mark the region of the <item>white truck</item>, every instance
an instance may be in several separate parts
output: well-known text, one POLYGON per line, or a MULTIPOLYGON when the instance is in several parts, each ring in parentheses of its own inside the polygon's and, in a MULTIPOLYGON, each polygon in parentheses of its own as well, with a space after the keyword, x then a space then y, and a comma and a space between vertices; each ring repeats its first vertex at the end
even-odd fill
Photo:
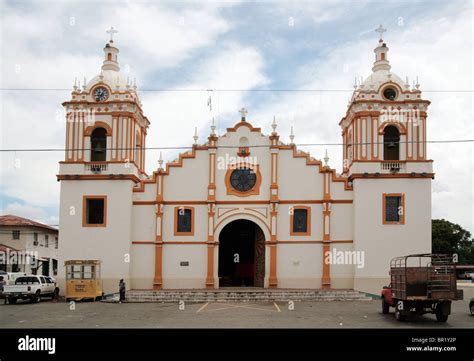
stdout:
POLYGON ((54 299, 59 293, 59 289, 54 278, 46 276, 28 275, 27 276, 19 277, 15 280, 15 284, 11 285, 4 285, 4 296, 9 304, 15 304, 19 298, 23 300, 29 299, 33 302, 37 303, 41 302, 41 298, 46 296, 54 299))

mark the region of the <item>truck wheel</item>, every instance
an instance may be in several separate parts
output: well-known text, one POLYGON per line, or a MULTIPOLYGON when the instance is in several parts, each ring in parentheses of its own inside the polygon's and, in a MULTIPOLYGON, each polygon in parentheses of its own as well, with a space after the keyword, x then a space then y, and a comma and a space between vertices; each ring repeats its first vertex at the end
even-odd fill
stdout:
POLYGON ((395 316, 396 320, 402 322, 403 320, 404 322, 406 318, 405 315, 402 314, 402 311, 401 306, 403 305, 402 301, 398 301, 395 308, 395 316))
POLYGON ((386 301, 384 297, 382 297, 382 313, 384 314, 388 314, 389 312, 390 306, 386 301))
POLYGON ((436 312, 436 318, 438 322, 446 322, 448 318, 449 315, 445 315, 442 313, 442 309, 441 307, 437 307, 436 312))
POLYGON ((17 300, 17 298, 8 298, 8 303, 11 304, 16 304, 17 300))
POLYGON ((41 301, 41 293, 39 289, 35 294, 36 295, 32 297, 31 301, 34 303, 40 303, 41 301))

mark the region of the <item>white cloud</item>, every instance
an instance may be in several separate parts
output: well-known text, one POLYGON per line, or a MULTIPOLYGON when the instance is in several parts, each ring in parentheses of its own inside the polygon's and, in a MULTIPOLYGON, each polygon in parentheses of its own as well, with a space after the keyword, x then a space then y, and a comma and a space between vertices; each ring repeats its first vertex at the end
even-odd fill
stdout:
MULTIPOLYGON (((172 91, 168 92, 152 92, 143 94, 144 109, 151 122, 147 144, 151 147, 189 146, 192 144, 195 126, 205 137, 210 133, 209 126, 213 115, 217 121, 230 116, 238 120, 237 110, 242 106, 245 93, 237 92, 227 92, 223 94, 188 91, 172 91), (212 94, 212 113, 207 105, 209 94, 212 94)), ((225 46, 204 62, 192 75, 188 82, 176 85, 178 89, 188 90, 199 89, 251 89, 265 85, 268 81, 264 74, 264 62, 260 53, 254 48, 241 46, 236 43, 225 46)), ((147 169, 156 169, 159 152, 149 151, 147 155, 147 169)), ((163 151, 164 160, 171 160, 177 156, 178 151, 163 151)), ((201 137, 200 144, 208 140, 201 137)))
POLYGON ((50 224, 59 224, 57 223, 51 223, 51 221, 59 221, 56 219, 48 217, 47 212, 43 208, 15 202, 9 204, 3 209, 0 210, 0 214, 5 215, 10 214, 22 217, 36 221, 41 223, 50 224))

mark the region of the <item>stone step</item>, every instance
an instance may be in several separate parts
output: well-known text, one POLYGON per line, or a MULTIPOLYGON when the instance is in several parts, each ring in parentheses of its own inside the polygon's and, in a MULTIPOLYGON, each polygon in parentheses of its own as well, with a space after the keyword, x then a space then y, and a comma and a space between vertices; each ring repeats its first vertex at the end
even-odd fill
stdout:
POLYGON ((132 290, 127 292, 126 297, 126 302, 147 302, 172 303, 182 301, 193 303, 210 302, 261 302, 278 301, 282 302, 293 301, 365 301, 373 299, 362 292, 352 290, 297 290, 293 291, 287 290, 275 290, 271 291, 263 290, 254 291, 220 290, 211 291, 197 290, 185 290, 181 291, 173 290, 165 290, 161 291, 149 290, 132 290))

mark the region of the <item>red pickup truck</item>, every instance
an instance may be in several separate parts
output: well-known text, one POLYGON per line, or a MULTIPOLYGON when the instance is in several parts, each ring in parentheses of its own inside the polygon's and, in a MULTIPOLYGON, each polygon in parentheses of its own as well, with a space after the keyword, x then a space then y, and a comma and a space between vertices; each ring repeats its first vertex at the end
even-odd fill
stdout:
POLYGON ((395 316, 398 321, 404 321, 406 317, 415 314, 435 313, 438 322, 446 322, 451 311, 451 301, 463 299, 463 290, 457 290, 456 279, 456 267, 450 255, 436 254, 415 254, 392 259, 390 270, 391 284, 384 287, 381 293, 382 305, 382 312, 387 315, 391 307, 395 307, 395 316))

